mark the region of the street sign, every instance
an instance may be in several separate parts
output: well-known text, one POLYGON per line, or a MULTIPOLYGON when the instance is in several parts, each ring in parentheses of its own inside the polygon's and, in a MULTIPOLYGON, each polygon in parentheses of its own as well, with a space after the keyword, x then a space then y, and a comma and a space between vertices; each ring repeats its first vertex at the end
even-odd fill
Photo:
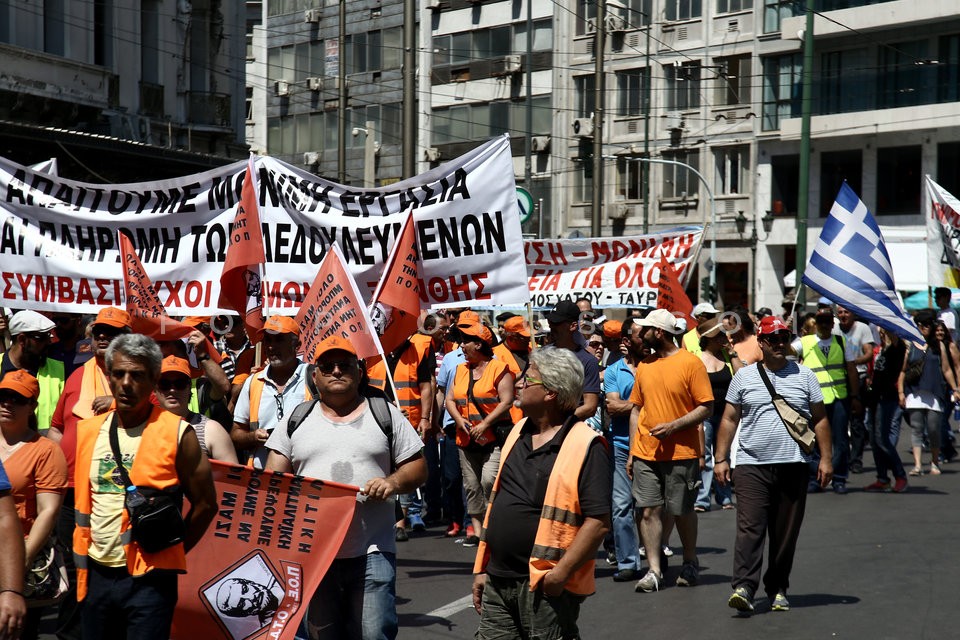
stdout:
POLYGON ((517 190, 518 203, 520 211, 520 220, 521 224, 525 223, 532 217, 534 204, 532 195, 525 189, 517 187, 516 192, 517 190))

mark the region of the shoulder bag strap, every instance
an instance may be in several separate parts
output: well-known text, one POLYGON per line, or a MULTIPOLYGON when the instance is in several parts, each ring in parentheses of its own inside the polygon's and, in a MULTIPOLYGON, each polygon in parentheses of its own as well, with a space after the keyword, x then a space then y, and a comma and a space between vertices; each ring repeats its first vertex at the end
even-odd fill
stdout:
POLYGON ((122 456, 120 451, 118 433, 118 420, 116 412, 114 412, 109 428, 109 439, 112 452, 114 456, 117 468, 125 487, 132 486, 131 480, 125 467, 122 461, 122 456))
POLYGON ((473 376, 473 372, 468 368, 468 372, 469 376, 468 381, 467 397, 468 401, 474 405, 479 413, 485 418, 489 415, 483 408, 476 398, 473 391, 475 383, 473 376))
POLYGON ((776 391, 772 384, 764 367, 762 363, 757 363, 758 372, 771 396, 772 400, 776 400, 782 397, 776 392, 776 391))

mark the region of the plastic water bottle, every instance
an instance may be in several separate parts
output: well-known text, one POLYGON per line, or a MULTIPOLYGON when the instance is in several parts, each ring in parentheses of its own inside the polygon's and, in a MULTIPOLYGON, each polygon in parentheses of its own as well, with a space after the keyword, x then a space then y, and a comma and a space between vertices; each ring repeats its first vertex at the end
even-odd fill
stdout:
POLYGON ((953 416, 954 422, 960 422, 960 400, 954 402, 953 416))
POLYGON ((128 510, 134 509, 146 503, 146 499, 141 492, 139 492, 138 487, 132 485, 127 487, 126 488, 125 504, 128 510))

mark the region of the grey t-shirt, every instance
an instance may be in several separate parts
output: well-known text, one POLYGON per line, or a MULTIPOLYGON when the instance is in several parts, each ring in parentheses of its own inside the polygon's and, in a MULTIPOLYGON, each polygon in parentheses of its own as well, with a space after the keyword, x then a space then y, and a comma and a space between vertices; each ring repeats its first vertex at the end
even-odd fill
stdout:
MULTIPOLYGON (((833 331, 833 335, 840 335, 844 337, 851 351, 855 353, 855 358, 860 358, 863 354, 862 348, 864 344, 871 344, 874 342, 872 333, 867 325, 859 321, 855 321, 847 332, 843 332, 840 328, 839 323, 835 324, 833 331)), ((866 374, 868 368, 868 364, 858 364, 857 369, 858 373, 861 377, 866 374)), ((848 354, 848 360, 851 359, 848 354)))
MULTIPOLYGON (((317 404, 296 430, 291 441, 287 434, 286 419, 273 430, 265 446, 287 457, 291 462, 294 473, 307 477, 363 487, 370 479, 389 476, 391 467, 388 440, 366 404, 362 413, 347 421, 336 421, 325 415, 317 404)), ((352 522, 336 558, 359 557, 375 551, 395 553, 394 525, 396 520, 393 500, 378 502, 369 500, 357 503, 352 522)), ((409 459, 422 450, 423 443, 409 422, 395 406, 389 405, 393 423, 393 447, 394 465, 409 459)))

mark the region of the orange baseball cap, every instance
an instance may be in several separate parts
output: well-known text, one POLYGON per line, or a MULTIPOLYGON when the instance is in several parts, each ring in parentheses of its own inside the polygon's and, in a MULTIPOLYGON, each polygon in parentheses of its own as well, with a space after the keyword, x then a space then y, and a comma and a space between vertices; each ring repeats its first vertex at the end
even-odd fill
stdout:
POLYGON ((7 373, 0 383, 0 390, 5 389, 10 390, 26 398, 37 399, 40 393, 38 380, 35 377, 24 370, 15 370, 7 373))
POLYGON ((478 322, 479 323, 467 324, 458 324, 458 328, 461 334, 465 336, 470 336, 478 338, 489 345, 492 344, 493 339, 493 335, 489 328, 478 322))
POLYGON ((169 373, 179 373, 192 378, 192 374, 189 362, 187 360, 172 355, 162 359, 161 375, 169 373))
POLYGON ((467 310, 460 313, 457 320, 457 324, 471 324, 480 322, 480 316, 475 311, 467 310))
POLYGON ((130 329, 132 324, 130 315, 125 311, 116 307, 107 307, 99 311, 93 324, 102 324, 118 328, 130 329))
POLYGON ((516 333, 529 338, 530 336, 530 331, 525 319, 521 316, 515 316, 508 319, 504 322, 504 331, 508 333, 516 333))
POLYGON ((621 337, 622 329, 622 322, 617 320, 608 320, 603 323, 602 328, 604 337, 611 339, 618 339, 621 337))
POLYGON ((264 325, 263 330, 268 333, 276 335, 286 333, 300 336, 300 328, 293 317, 274 315, 268 318, 264 325))
POLYGON ((196 327, 202 324, 211 324, 211 316, 186 316, 181 322, 189 326, 196 327))
POLYGON ((330 351, 338 350, 348 352, 356 357, 357 353, 352 343, 336 335, 332 335, 319 343, 314 352, 314 360, 316 361, 322 355, 330 351))

